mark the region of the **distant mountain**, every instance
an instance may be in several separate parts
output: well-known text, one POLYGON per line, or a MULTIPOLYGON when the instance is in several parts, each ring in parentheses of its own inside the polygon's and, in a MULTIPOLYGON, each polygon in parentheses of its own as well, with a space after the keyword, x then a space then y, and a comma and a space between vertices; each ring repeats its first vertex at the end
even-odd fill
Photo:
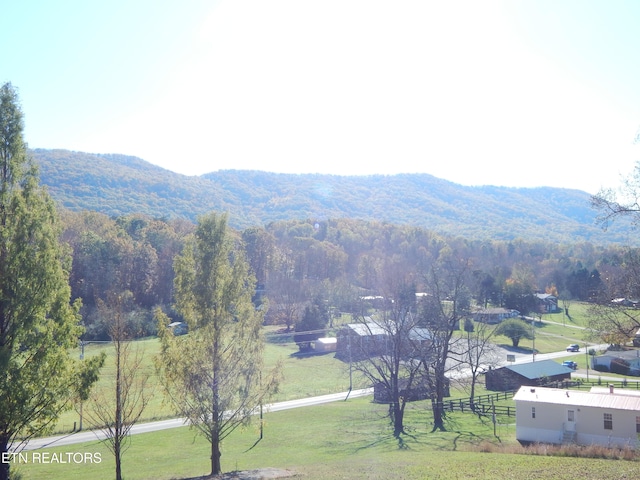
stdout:
POLYGON ((617 222, 606 232, 594 224, 596 213, 589 206, 590 195, 584 191, 544 187, 540 188, 474 187, 463 186, 425 174, 413 174, 358 176, 341 176, 310 174, 280 174, 257 171, 224 170, 199 176, 187 176, 171 172, 135 157, 112 154, 92 154, 62 150, 35 149, 32 154, 40 169, 41 182, 46 185, 53 198, 63 206, 73 210, 94 210, 113 216, 137 212, 164 218, 181 217, 193 220, 199 215, 212 210, 229 212, 230 225, 239 228, 266 224, 275 220, 302 219, 351 218, 414 225, 449 234, 475 239, 512 239, 521 238, 570 243, 578 242, 638 244, 635 234, 625 222, 617 222))

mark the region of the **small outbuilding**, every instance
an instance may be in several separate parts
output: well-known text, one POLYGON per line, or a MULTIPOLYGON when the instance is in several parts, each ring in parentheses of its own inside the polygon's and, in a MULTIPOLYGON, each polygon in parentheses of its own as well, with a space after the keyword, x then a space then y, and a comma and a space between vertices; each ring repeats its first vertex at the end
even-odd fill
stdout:
POLYGON ((540 443, 560 444, 567 443, 574 443, 582 445, 601 445, 607 447, 637 447, 640 430, 640 392, 634 390, 594 387, 588 392, 551 388, 526 386, 521 388, 514 397, 516 405, 516 438, 521 444, 540 443))
POLYGON ((335 352, 337 345, 337 338, 333 337, 322 337, 324 338, 319 338, 313 342, 312 341, 314 351, 317 353, 322 353, 335 352))
MULTIPOLYGON (((408 379, 398 379, 398 385, 401 396, 405 398, 408 402, 423 400, 430 398, 431 389, 425 381, 418 382, 411 386, 411 388, 407 388, 408 384, 408 379)), ((374 403, 391 403, 391 395, 389 389, 384 382, 377 382, 374 386, 374 403)), ((445 386, 444 397, 450 397, 450 382, 449 378, 445 378, 445 386)))
POLYGON ((570 381, 572 369, 564 366, 552 360, 543 360, 540 361, 510 365, 487 371, 485 375, 486 389, 496 391, 505 391, 516 390, 522 386, 537 386, 566 381, 570 381))

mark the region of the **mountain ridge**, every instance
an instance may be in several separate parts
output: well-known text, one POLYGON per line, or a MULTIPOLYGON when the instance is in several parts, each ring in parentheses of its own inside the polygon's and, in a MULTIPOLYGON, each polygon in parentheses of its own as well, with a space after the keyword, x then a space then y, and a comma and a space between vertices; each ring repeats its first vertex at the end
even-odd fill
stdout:
POLYGON ((181 217, 194 221, 198 215, 214 210, 229 213, 229 224, 237 228, 264 225, 277 220, 347 218, 413 225, 447 234, 477 239, 512 240, 518 238, 563 242, 587 241, 598 244, 614 243, 637 244, 628 222, 617 222, 605 232, 595 224, 596 212, 590 208, 590 194, 579 190, 548 187, 527 188, 490 186, 464 186, 423 173, 413 174, 346 176, 322 174, 290 174, 259 171, 221 170, 198 176, 189 176, 175 173, 136 157, 117 154, 93 154, 64 150, 35 149, 30 151, 40 170, 41 181, 59 204, 72 210, 94 210, 113 216, 140 213, 163 218, 181 217))

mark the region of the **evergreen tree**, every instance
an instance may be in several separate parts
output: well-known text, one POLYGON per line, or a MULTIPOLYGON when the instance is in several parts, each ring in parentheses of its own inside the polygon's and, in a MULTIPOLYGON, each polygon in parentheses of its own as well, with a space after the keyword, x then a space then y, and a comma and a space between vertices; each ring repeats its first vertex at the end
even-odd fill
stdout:
POLYGON ((162 348, 159 363, 165 387, 180 414, 188 418, 193 426, 211 443, 211 474, 221 473, 221 441, 239 426, 248 422, 255 409, 276 386, 276 374, 262 377, 263 340, 261 336, 262 314, 256 310, 251 300, 255 289, 255 282, 239 244, 228 229, 226 216, 210 214, 201 218, 192 240, 188 242, 183 252, 175 261, 175 290, 176 308, 189 325, 189 335, 176 337, 165 327, 170 322, 161 312, 157 312, 162 348))
POLYGON ((300 322, 296 325, 295 330, 297 332, 294 336, 294 340, 298 346, 300 351, 307 351, 311 349, 311 343, 321 337, 325 328, 329 322, 329 314, 326 303, 321 297, 316 296, 313 300, 311 304, 306 306, 300 322))
MULTIPOLYGON (((8 451, 17 438, 25 439, 48 432, 54 425, 60 413, 71 406, 72 401, 77 395, 86 399, 88 387, 97 379, 97 370, 104 360, 101 356, 81 364, 69 356, 68 349, 77 346, 81 328, 79 324, 78 304, 70 305, 69 270, 71 265, 67 250, 59 243, 60 228, 53 202, 39 184, 37 170, 27 155, 27 148, 23 138, 23 120, 16 90, 8 83, 0 87, 0 399, 0 455, 8 451)), ((0 479, 9 479, 10 463, 2 462, 0 466, 0 479)))

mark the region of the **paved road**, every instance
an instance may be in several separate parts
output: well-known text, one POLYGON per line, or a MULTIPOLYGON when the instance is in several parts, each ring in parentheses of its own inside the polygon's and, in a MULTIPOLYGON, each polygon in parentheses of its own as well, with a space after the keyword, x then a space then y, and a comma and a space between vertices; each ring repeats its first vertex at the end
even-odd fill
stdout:
MULTIPOLYGON (((281 402, 265 405, 265 411, 273 412, 339 401, 343 401, 348 398, 355 398, 370 395, 374 392, 372 388, 367 388, 345 392, 281 402)), ((63 435, 33 439, 28 442, 23 450, 34 450, 52 447, 70 445, 80 443, 103 440, 107 436, 103 430, 90 430, 63 435)), ((131 434, 138 434, 180 427, 187 425, 186 419, 180 418, 138 424, 134 425, 131 430, 131 434)))

